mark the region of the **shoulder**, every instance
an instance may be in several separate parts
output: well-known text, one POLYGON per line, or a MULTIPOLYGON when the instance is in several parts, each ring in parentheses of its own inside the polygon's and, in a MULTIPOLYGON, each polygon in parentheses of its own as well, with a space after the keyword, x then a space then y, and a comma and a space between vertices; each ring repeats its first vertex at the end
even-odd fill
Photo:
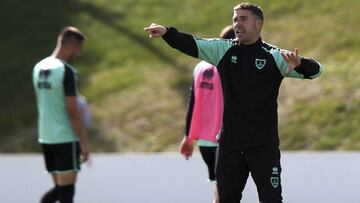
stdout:
POLYGON ((262 49, 267 52, 269 53, 280 52, 280 48, 279 48, 276 46, 263 41, 262 45, 262 49))
POLYGON ((208 69, 212 69, 217 67, 205 61, 202 61, 198 63, 195 67, 194 72, 195 74, 199 72, 202 72, 208 69))
POLYGON ((65 70, 64 73, 65 71, 65 75, 69 76, 69 75, 73 76, 73 77, 77 75, 76 69, 69 64, 64 61, 60 61, 63 63, 63 66, 65 70))
POLYGON ((56 58, 50 56, 48 57, 47 57, 38 62, 35 66, 35 68, 57 68, 64 67, 65 65, 62 61, 56 58))
POLYGON ((207 62, 203 61, 200 61, 196 67, 195 66, 194 72, 194 76, 195 80, 197 80, 203 77, 212 78, 212 77, 214 74, 218 74, 216 66, 213 65, 207 62))
POLYGON ((71 65, 66 62, 67 61, 60 60, 64 67, 67 69, 71 70, 72 72, 76 72, 76 69, 71 65))
POLYGON ((197 44, 210 44, 220 46, 225 46, 230 47, 236 44, 236 40, 232 39, 213 38, 201 38, 194 36, 194 38, 197 44))
POLYGON ((203 69, 215 67, 215 66, 205 61, 202 61, 198 63, 196 67, 199 68, 203 68, 203 69))

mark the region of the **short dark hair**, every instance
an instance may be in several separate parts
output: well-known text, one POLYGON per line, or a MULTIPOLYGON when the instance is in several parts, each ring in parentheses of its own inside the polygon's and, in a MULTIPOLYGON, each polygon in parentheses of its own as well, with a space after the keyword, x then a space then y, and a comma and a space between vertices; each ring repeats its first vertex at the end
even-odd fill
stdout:
POLYGON ((264 20, 264 15, 262 10, 261 7, 255 4, 251 3, 241 3, 237 5, 234 8, 234 10, 242 9, 246 10, 250 10, 251 12, 262 20, 264 20))
POLYGON ((232 25, 229 25, 224 28, 223 29, 220 34, 220 38, 225 39, 234 39, 235 37, 235 33, 233 29, 232 25))
POLYGON ((77 42, 82 43, 85 39, 85 37, 81 31, 77 28, 76 27, 68 26, 69 27, 65 27, 60 33, 59 36, 61 39, 61 44, 66 44, 70 42, 77 42))

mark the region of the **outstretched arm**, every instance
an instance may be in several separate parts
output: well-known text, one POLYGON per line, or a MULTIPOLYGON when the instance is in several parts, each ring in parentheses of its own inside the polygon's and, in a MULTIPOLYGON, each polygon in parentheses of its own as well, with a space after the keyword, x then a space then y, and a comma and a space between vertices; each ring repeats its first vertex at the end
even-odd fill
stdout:
POLYGON ((287 75, 293 70, 300 65, 301 61, 300 62, 300 58, 298 54, 298 50, 296 47, 294 52, 281 52, 281 54, 284 59, 288 65, 287 70, 286 68, 285 74, 287 75))
POLYGON ((179 32, 176 28, 172 27, 167 27, 153 23, 148 27, 143 29, 148 32, 150 38, 158 37, 162 37, 171 47, 193 57, 201 59, 216 66, 229 48, 232 46, 232 42, 230 40, 212 39, 199 38, 187 33, 179 32))
POLYGON ((273 51, 273 55, 275 59, 280 71, 284 77, 291 77, 303 79, 312 79, 318 77, 322 72, 322 68, 321 64, 314 60, 299 56, 299 52, 297 48, 295 48, 294 52, 290 51, 282 50, 279 51, 280 55, 273 51))
POLYGON ((160 37, 161 37, 173 48, 193 57, 198 58, 198 51, 196 43, 193 36, 189 34, 180 32, 178 32, 175 28, 171 27, 167 27, 153 23, 148 27, 147 27, 143 29, 149 33, 149 38, 160 37))
POLYGON ((166 35, 167 29, 167 28, 161 25, 155 24, 156 23, 151 23, 150 26, 144 28, 144 30, 148 32, 149 34, 149 38, 160 37, 162 37, 165 33, 166 35))

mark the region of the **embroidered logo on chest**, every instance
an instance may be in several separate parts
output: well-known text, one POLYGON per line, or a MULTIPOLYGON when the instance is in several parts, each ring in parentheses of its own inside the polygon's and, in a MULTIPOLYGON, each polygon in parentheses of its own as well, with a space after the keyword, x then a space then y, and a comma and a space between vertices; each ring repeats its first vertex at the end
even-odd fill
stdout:
POLYGON ((260 59, 256 58, 255 63, 255 64, 258 69, 263 69, 261 68, 265 67, 266 63, 266 59, 260 59))

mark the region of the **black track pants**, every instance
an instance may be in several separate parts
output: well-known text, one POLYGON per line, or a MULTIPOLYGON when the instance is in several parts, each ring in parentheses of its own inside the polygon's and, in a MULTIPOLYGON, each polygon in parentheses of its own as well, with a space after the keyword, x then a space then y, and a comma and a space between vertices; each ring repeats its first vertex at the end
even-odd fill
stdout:
POLYGON ((219 146, 219 148, 216 169, 216 175, 218 191, 219 193, 220 203, 239 203, 242 197, 242 192, 244 188, 250 172, 253 179, 256 185, 259 197, 260 203, 282 203, 281 188, 281 181, 280 177, 281 173, 280 156, 280 151, 278 148, 272 149, 253 151, 249 151, 245 152, 241 151, 235 151, 224 148, 226 147, 219 146))

